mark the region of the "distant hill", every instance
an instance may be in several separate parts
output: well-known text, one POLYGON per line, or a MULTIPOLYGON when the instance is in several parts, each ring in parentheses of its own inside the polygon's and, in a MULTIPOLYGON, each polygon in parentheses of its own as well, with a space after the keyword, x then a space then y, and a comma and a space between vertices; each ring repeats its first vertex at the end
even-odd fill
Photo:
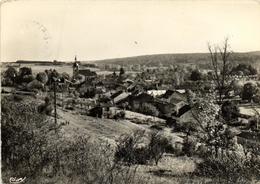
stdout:
MULTIPOLYGON (((130 57, 120 58, 110 59, 100 60, 94 61, 94 63, 99 64, 109 64, 128 65, 130 64, 135 65, 139 64, 141 65, 154 66, 161 65, 166 66, 174 64, 190 64, 203 65, 207 65, 210 58, 210 57, 209 53, 185 53, 181 54, 164 54, 146 55, 130 57)), ((253 64, 258 63, 260 62, 260 51, 253 51, 255 52, 237 53, 233 53, 232 55, 232 59, 234 62, 241 63, 247 63, 249 62, 253 64)))

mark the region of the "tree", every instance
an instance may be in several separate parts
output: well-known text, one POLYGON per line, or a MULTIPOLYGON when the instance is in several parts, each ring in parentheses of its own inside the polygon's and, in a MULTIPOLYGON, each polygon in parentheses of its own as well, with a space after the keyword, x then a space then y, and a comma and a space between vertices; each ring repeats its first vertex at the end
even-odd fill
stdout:
POLYGON ((239 110, 238 106, 233 102, 229 101, 227 101, 223 103, 221 107, 221 112, 223 117, 226 121, 230 121, 234 120, 238 118, 239 110))
POLYGON ((48 81, 48 77, 47 73, 44 72, 40 72, 36 75, 36 79, 44 84, 46 84, 48 81))
POLYGON ((8 78, 13 82, 15 82, 16 76, 17 78, 18 73, 14 67, 8 67, 9 68, 5 71, 4 75, 4 78, 8 78))
POLYGON ((28 67, 23 67, 19 69, 18 78, 18 83, 28 83, 34 80, 35 79, 33 75, 32 74, 32 69, 28 67))
POLYGON ((28 67, 23 67, 19 69, 19 76, 22 77, 28 75, 32 75, 32 69, 28 67))
POLYGON ((254 97, 253 96, 253 101, 258 104, 260 104, 260 91, 258 89, 258 91, 254 97))
POLYGON ((225 39, 224 43, 222 47, 219 46, 215 46, 214 49, 209 43, 208 47, 210 54, 211 64, 213 68, 213 78, 215 82, 217 93, 218 91, 218 102, 222 102, 225 94, 230 90, 230 82, 229 78, 230 74, 230 68, 231 62, 230 64, 231 57, 231 53, 232 53, 229 48, 228 39, 225 39))
POLYGON ((121 76, 125 74, 125 71, 123 67, 122 68, 121 66, 119 75, 121 76))
POLYGON ((159 115, 159 111, 158 110, 153 104, 148 103, 145 103, 141 104, 137 110, 139 112, 144 114, 153 116, 157 116, 159 115))
POLYGON ((241 64, 237 65, 238 66, 232 68, 231 73, 231 74, 236 75, 256 75, 257 73, 257 71, 252 65, 248 64, 241 64))
POLYGON ((190 79, 190 80, 194 81, 198 81, 202 79, 202 75, 198 70, 194 70, 191 72, 190 79))
POLYGON ((242 99, 244 100, 248 100, 250 103, 251 101, 253 98, 253 97, 257 92, 258 91, 255 85, 254 85, 250 82, 248 83, 246 83, 243 88, 242 93, 242 99))

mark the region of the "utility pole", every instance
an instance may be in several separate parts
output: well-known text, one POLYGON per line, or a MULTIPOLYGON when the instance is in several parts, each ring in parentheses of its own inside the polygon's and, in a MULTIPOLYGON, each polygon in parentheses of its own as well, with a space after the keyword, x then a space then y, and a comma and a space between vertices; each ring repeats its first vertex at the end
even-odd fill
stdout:
POLYGON ((54 111, 55 123, 57 126, 57 114, 56 101, 56 80, 58 80, 54 78, 54 111))

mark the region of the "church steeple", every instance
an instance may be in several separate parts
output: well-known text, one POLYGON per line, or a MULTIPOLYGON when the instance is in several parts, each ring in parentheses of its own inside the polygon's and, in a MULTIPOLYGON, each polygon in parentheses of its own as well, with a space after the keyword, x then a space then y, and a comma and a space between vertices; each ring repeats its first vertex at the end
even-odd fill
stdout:
POLYGON ((73 76, 76 76, 78 74, 79 68, 79 62, 77 60, 77 56, 75 55, 73 66, 73 76))

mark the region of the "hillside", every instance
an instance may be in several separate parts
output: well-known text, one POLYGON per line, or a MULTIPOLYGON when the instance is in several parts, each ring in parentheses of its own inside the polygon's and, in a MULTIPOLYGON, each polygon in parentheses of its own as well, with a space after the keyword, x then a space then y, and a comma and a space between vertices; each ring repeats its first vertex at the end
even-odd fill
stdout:
MULTIPOLYGON (((136 65, 138 64, 142 65, 155 66, 160 64, 166 66, 173 64, 182 64, 187 63, 201 65, 206 65, 208 64, 209 56, 210 58, 209 53, 183 53, 179 54, 164 54, 146 55, 129 57, 121 58, 109 59, 93 61, 97 64, 110 64, 129 65, 129 64, 136 65)), ((260 51, 253 51, 255 52, 239 53, 233 53, 233 61, 235 61, 239 63, 244 62, 249 62, 256 63, 260 61, 260 51)))

